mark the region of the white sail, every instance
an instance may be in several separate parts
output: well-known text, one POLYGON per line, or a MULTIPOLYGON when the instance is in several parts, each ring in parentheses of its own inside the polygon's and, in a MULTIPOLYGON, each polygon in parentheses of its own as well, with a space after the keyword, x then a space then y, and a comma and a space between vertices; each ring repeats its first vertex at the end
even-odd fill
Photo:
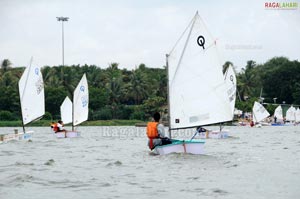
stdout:
POLYGON ((282 108, 280 105, 275 109, 274 114, 274 118, 276 115, 277 120, 283 120, 283 113, 282 108))
POLYGON ((295 120, 296 122, 300 122, 300 109, 298 108, 297 107, 295 114, 295 120))
POLYGON ((19 92, 21 107, 23 125, 25 125, 29 123, 42 117, 45 113, 45 103, 44 88, 44 84, 42 74, 39 66, 32 65, 32 61, 29 66, 24 71, 22 76, 19 81, 19 92))
POLYGON ((232 64, 231 66, 230 64, 225 73, 225 80, 227 87, 227 94, 229 99, 232 112, 232 119, 234 115, 235 105, 236 97, 237 83, 236 76, 232 64))
POLYGON ((266 118, 270 115, 268 111, 264 108, 264 106, 257 102, 255 102, 253 108, 253 121, 256 122, 254 123, 259 122, 266 118))
POLYGON ((286 115, 286 120, 289 121, 295 121, 296 117, 295 119, 296 115, 295 117, 296 111, 296 109, 292 106, 287 110, 286 115))
POLYGON ((68 96, 67 96, 60 107, 61 116, 61 120, 62 120, 64 124, 72 123, 72 103, 68 96))
POLYGON ((74 126, 79 124, 87 120, 88 118, 88 108, 89 100, 88 87, 86 75, 84 74, 76 88, 74 92, 73 99, 73 124, 74 126))
POLYGON ((227 88, 224 82, 224 77, 222 71, 222 64, 218 62, 218 58, 216 46, 216 42, 207 29, 197 12, 190 24, 167 57, 168 65, 169 102, 170 110, 170 129, 185 128, 223 122, 232 120, 232 112, 227 94, 227 88))

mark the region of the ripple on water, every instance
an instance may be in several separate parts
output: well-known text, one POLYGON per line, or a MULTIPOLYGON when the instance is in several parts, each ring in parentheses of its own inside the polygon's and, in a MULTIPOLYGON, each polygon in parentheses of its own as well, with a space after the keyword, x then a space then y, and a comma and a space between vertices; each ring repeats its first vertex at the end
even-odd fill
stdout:
POLYGON ((106 166, 107 167, 117 166, 121 166, 122 164, 122 162, 118 160, 118 161, 108 163, 106 166))
POLYGON ((0 156, 12 156, 16 154, 14 151, 7 151, 3 150, 5 151, 1 151, 0 156))
POLYGON ((55 161, 53 159, 49 159, 48 161, 43 164, 49 166, 50 166, 54 165, 55 161))
POLYGON ((32 182, 34 179, 35 178, 31 175, 25 174, 13 174, 15 175, 8 176, 6 180, 4 182, 5 185, 8 186, 16 187, 20 187, 24 186, 24 183, 28 182, 32 182))
POLYGON ((26 166, 32 166, 35 164, 33 163, 27 163, 21 162, 17 162, 16 161, 15 166, 23 166, 21 167, 26 166))
POLYGON ((228 194, 228 192, 224 190, 218 188, 214 188, 213 190, 212 188, 212 193, 220 195, 224 195, 228 194))

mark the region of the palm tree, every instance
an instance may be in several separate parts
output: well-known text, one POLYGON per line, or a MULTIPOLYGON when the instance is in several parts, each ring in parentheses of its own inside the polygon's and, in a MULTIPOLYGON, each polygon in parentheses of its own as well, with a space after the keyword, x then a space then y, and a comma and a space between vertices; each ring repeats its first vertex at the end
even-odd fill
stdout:
POLYGON ((12 64, 9 59, 4 59, 1 64, 1 69, 2 69, 4 73, 9 69, 10 69, 12 64))
POLYGON ((256 65, 254 61, 251 60, 247 62, 246 69, 243 68, 242 71, 238 76, 237 86, 241 96, 243 100, 246 100, 247 97, 252 96, 253 96, 255 91, 255 87, 257 83, 257 78, 253 69, 254 69, 256 65))
POLYGON ((138 69, 134 71, 133 71, 130 77, 129 92, 128 94, 133 97, 135 104, 139 104, 141 103, 143 99, 147 98, 148 95, 147 90, 147 86, 145 74, 143 73, 138 69))

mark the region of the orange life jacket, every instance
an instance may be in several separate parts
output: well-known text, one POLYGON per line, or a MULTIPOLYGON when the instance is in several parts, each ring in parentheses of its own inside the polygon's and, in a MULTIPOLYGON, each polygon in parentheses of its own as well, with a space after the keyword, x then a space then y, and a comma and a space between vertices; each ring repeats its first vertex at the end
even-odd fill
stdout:
POLYGON ((152 151, 154 148, 153 139, 158 138, 159 138, 158 132, 157 128, 158 122, 148 122, 147 127, 147 135, 149 139, 149 147, 152 151))
POLYGON ((58 132, 59 128, 58 130, 58 126, 56 122, 55 124, 52 124, 51 127, 52 127, 54 132, 58 132))

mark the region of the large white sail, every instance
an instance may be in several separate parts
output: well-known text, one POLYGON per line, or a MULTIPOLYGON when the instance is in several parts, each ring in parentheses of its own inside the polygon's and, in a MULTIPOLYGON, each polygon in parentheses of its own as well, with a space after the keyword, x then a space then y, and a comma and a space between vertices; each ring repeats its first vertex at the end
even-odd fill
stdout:
POLYGON ((295 121, 296 117, 295 119, 296 115, 296 109, 292 106, 287 110, 286 115, 286 120, 289 121, 295 121))
POLYGON ((223 122, 232 120, 232 112, 227 94, 227 89, 222 71, 222 65, 218 60, 218 56, 216 46, 216 41, 209 32, 197 12, 191 22, 167 57, 168 65, 169 102, 170 110, 170 129, 185 128, 223 122))
POLYGON ((235 104, 236 98, 237 82, 235 73, 232 64, 231 66, 230 64, 225 73, 225 80, 227 87, 227 94, 229 99, 232 112, 232 119, 234 115, 235 104))
POLYGON ((19 81, 19 92, 21 107, 23 125, 25 125, 29 123, 42 117, 45 113, 45 105, 44 86, 42 74, 39 66, 33 65, 31 60, 31 62, 29 65, 25 70, 19 81))
POLYGON ((253 108, 253 121, 256 122, 254 123, 259 122, 266 118, 270 115, 268 111, 264 108, 264 106, 257 102, 255 102, 253 108))
POLYGON ((274 117, 278 118, 276 119, 279 120, 283 120, 283 114, 282 107, 280 105, 275 109, 274 113, 274 117))
POLYGON ((67 96, 60 107, 61 116, 61 120, 65 123, 64 124, 72 123, 72 103, 68 96, 67 96))
POLYGON ((73 99, 73 124, 74 126, 79 124, 87 120, 88 118, 88 108, 89 100, 88 87, 86 75, 84 74, 76 88, 74 92, 73 99))

